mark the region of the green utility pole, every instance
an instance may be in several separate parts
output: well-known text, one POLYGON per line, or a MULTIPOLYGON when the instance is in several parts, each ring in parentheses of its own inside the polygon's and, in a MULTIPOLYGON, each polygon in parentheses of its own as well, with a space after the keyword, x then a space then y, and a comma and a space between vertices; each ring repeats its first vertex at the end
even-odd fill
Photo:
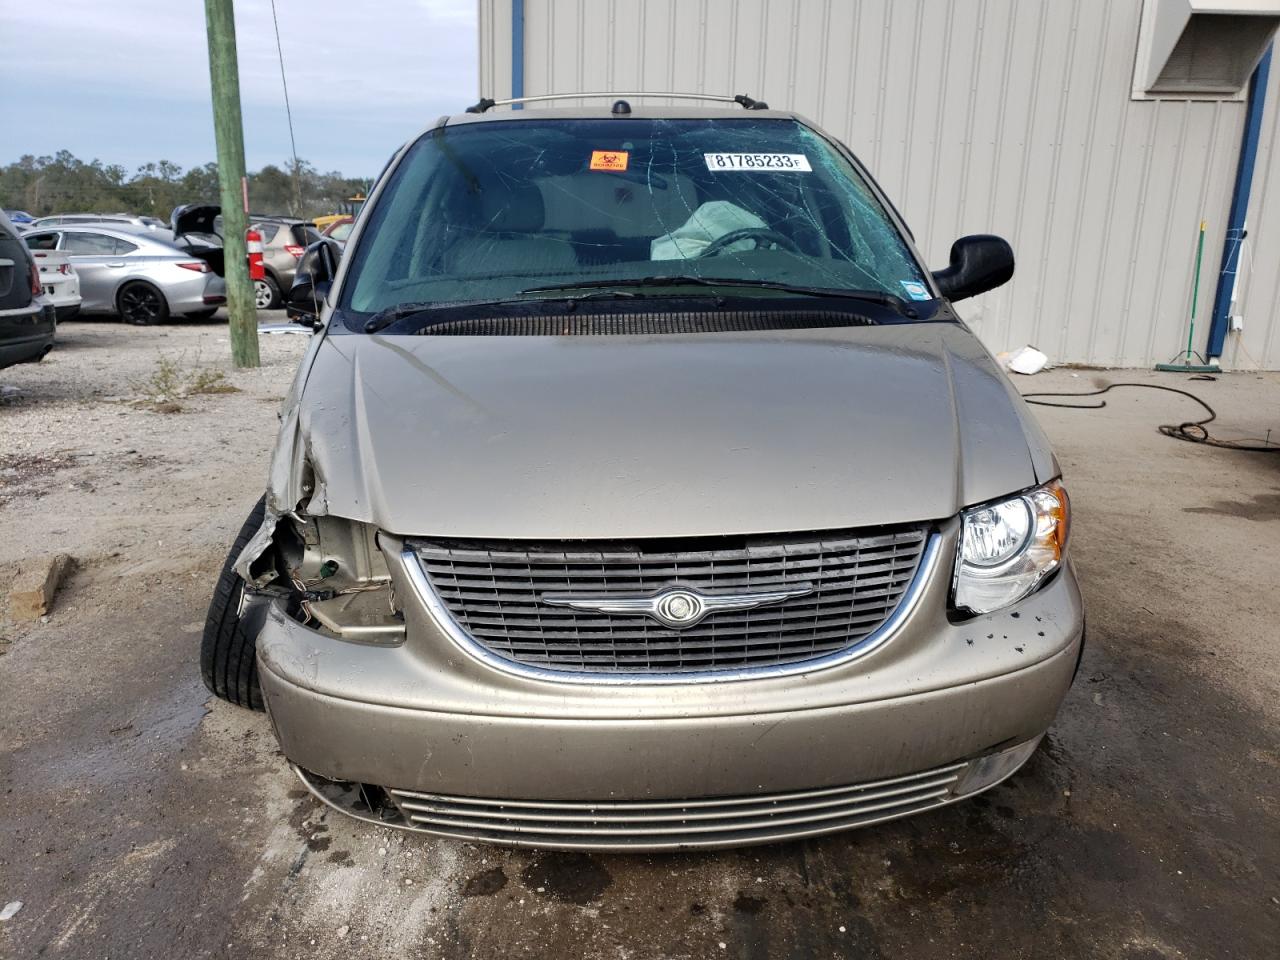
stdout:
POLYGON ((245 236, 247 225, 247 191, 234 19, 233 0, 205 0, 212 97, 223 225, 224 265, 233 363, 238 367, 256 367, 260 365, 255 297, 249 274, 245 236))

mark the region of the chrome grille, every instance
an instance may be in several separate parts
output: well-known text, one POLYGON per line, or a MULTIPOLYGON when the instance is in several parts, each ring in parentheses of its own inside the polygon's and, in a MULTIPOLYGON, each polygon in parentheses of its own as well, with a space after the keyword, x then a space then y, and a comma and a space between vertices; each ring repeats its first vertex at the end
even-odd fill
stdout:
POLYGON ((954 799, 953 790, 966 764, 955 763, 913 775, 851 786, 737 797, 643 803, 558 803, 547 801, 490 800, 402 790, 386 791, 409 825, 429 832, 496 842, 572 848, 624 848, 632 846, 650 849, 721 846, 763 842, 865 826, 939 806, 954 799))
POLYGON ((638 543, 417 541, 411 543, 432 586, 454 619, 474 640, 502 658, 538 667, 583 673, 692 673, 791 664, 846 650, 872 635, 896 609, 919 567, 927 537, 926 529, 916 527, 806 535, 802 538, 765 536, 690 542, 652 541, 638 543), (751 610, 715 613, 688 629, 671 629, 643 616, 576 610, 542 602, 543 595, 649 595, 674 585, 714 593, 766 591, 803 585, 812 588, 809 594, 751 610))

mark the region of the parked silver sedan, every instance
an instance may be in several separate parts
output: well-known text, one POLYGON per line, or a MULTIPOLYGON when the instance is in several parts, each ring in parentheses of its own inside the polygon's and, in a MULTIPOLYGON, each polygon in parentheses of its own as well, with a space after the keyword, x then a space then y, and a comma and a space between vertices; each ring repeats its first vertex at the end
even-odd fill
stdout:
POLYGON ((32 250, 61 250, 68 255, 80 279, 82 314, 113 313, 133 324, 160 324, 174 314, 207 319, 225 302, 225 284, 207 261, 160 238, 133 230, 96 225, 90 226, 65 226, 26 233, 23 238, 32 250))

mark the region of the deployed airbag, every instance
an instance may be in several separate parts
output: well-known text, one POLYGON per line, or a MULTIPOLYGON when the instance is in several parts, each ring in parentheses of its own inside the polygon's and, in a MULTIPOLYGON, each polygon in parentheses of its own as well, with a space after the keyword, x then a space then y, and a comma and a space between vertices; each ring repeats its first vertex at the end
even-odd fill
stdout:
MULTIPOLYGON (((758 229, 767 227, 765 222, 757 216, 729 201, 718 200, 702 203, 683 224, 669 233, 654 239, 651 244, 651 260, 695 259, 715 240, 734 231, 750 228, 758 229)), ((754 246, 754 241, 749 238, 730 244, 724 249, 729 252, 748 250, 754 246)))

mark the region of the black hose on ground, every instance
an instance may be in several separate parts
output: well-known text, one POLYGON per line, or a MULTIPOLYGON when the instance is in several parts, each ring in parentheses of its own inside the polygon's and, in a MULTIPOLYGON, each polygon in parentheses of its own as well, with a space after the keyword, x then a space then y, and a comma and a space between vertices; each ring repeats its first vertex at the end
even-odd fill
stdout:
POLYGON ((1035 392, 1022 394, 1024 400, 1030 404, 1069 409, 1100 409, 1108 406, 1106 401, 1082 404, 1054 402, 1040 398, 1082 398, 1099 396, 1117 388, 1124 387, 1158 390, 1176 394, 1190 399, 1200 405, 1208 415, 1202 419, 1180 423, 1159 425, 1158 429, 1163 435, 1184 441, 1235 450, 1270 453, 1280 453, 1280 444, 1272 443, 1268 440, 1252 441, 1234 441, 1215 438, 1208 432, 1207 425, 1217 418, 1216 411, 1205 401, 1189 391, 1162 385, 1133 382, 1118 382, 1094 391, 1077 393, 1059 392, 1035 392))

